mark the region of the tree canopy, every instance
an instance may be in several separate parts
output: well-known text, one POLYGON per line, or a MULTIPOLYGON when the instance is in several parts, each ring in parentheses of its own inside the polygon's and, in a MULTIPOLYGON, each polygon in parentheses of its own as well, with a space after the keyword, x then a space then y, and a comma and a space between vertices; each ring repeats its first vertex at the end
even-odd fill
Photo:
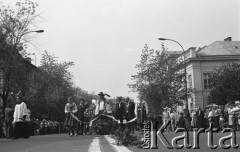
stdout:
POLYGON ((4 5, 1 1, 0 4, 0 55, 1 53, 0 60, 0 75, 3 81, 0 84, 0 96, 3 101, 3 111, 5 107, 8 96, 9 98, 9 93, 12 92, 15 94, 19 89, 23 90, 27 90, 28 78, 28 72, 29 74, 28 68, 26 65, 26 61, 24 58, 26 54, 26 46, 27 48, 26 42, 30 41, 30 36, 31 30, 35 28, 38 20, 37 20, 40 15, 36 14, 37 3, 29 1, 30 0, 26 0, 22 2, 16 2, 14 7, 4 5))
POLYGON ((208 99, 209 103, 215 103, 220 105, 224 105, 228 103, 227 102, 236 100, 240 100, 240 85, 239 87, 240 81, 240 64, 236 63, 226 63, 228 64, 224 64, 219 68, 214 68, 210 76, 210 81, 211 91, 210 91, 208 99))
POLYGON ((133 81, 134 79, 134 83, 129 85, 130 88, 139 93, 139 97, 144 100, 148 103, 149 107, 154 113, 159 112, 159 108, 161 108, 161 106, 170 105, 175 103, 180 102, 181 98, 183 98, 180 93, 182 91, 179 91, 182 87, 184 73, 178 70, 183 66, 176 58, 180 55, 166 50, 163 43, 162 46, 162 51, 151 49, 146 45, 142 51, 140 63, 135 66, 138 70, 137 74, 131 76, 133 81))
POLYGON ((39 80, 38 90, 36 96, 36 100, 32 100, 29 104, 32 109, 34 114, 38 117, 42 117, 43 115, 47 115, 48 118, 53 119, 60 119, 61 115, 63 118, 63 110, 69 96, 73 95, 74 90, 72 87, 73 84, 72 79, 72 75, 69 70, 74 64, 73 62, 59 62, 55 56, 50 54, 46 51, 45 51, 42 56, 41 65, 39 68, 40 72, 39 71, 38 82, 39 80))

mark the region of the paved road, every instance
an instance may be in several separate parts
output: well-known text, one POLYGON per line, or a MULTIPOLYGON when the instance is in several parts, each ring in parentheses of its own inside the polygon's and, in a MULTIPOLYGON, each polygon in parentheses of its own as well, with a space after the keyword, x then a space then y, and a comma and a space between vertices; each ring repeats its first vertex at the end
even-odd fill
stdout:
MULTIPOLYGON (((219 147, 216 149, 210 149, 207 145, 207 134, 201 134, 199 138, 200 144, 200 149, 185 149, 187 148, 179 149, 169 149, 165 148, 159 139, 157 141, 158 145, 158 149, 140 149, 136 147, 131 147, 117 146, 116 141, 114 136, 89 136, 91 135, 84 136, 70 137, 66 134, 58 134, 56 135, 51 135, 35 136, 29 139, 8 140, 4 139, 0 139, 0 152, 143 152, 147 151, 152 152, 166 151, 173 152, 181 151, 208 152, 215 152, 226 151, 231 152, 231 151, 235 152, 239 152, 240 148, 236 149, 232 148, 226 150, 219 147)), ((214 138, 213 143, 217 145, 220 138, 229 134, 218 133, 213 135, 214 138)), ((176 137, 176 133, 164 133, 166 137, 170 142, 172 138, 176 137)), ((237 133, 236 143, 240 145, 240 133, 237 133)), ((191 145, 193 140, 193 136, 191 132, 189 140, 190 140, 191 145)), ((225 142, 228 144, 231 142, 227 141, 225 142)), ((178 143, 181 144, 182 142, 178 143)))
POLYGON ((92 136, 88 135, 84 136, 70 137, 66 134, 60 134, 56 135, 52 135, 36 136, 32 137, 29 139, 22 139, 12 140, 0 139, 0 152, 122 152, 122 151, 126 152, 130 152, 130 150, 123 146, 117 146, 115 141, 113 137, 109 136, 92 136))

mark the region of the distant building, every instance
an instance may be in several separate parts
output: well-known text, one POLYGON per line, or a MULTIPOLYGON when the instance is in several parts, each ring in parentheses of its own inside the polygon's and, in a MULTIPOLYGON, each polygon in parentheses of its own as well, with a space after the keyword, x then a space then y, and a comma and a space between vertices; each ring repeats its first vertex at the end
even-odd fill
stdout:
POLYGON ((28 74, 29 74, 28 79, 29 79, 28 90, 26 90, 29 96, 29 97, 34 98, 35 98, 35 96, 41 83, 41 78, 40 80, 41 72, 36 66, 31 63, 31 58, 26 58, 26 62, 27 61, 25 65, 26 65, 28 74))
POLYGON ((213 68, 218 68, 224 64, 224 63, 239 62, 240 60, 240 41, 232 41, 231 37, 227 37, 224 41, 217 41, 209 45, 202 48, 194 48, 192 47, 185 51, 186 70, 187 74, 187 87, 190 88, 194 88, 195 90, 192 97, 188 99, 188 106, 190 110, 197 107, 205 107, 207 103, 208 99, 207 98, 211 89, 209 85, 209 76, 210 74, 213 70, 213 68))
MULTIPOLYGON (((30 100, 35 100, 36 98, 36 96, 35 96, 39 87, 41 83, 40 82, 41 71, 34 65, 31 62, 31 58, 26 58, 25 57, 24 64, 26 67, 28 75, 28 81, 27 85, 26 90, 23 91, 27 94, 27 98, 32 99, 30 100)), ((0 86, 2 87, 4 82, 3 73, 4 72, 0 71, 0 86)), ((3 106, 3 102, 1 98, 0 99, 0 111, 2 111, 3 106)), ((17 88, 14 89, 19 90, 20 90, 21 86, 18 84, 17 83, 17 88)), ((1 89, 0 87, 0 91, 2 91, 1 89)))

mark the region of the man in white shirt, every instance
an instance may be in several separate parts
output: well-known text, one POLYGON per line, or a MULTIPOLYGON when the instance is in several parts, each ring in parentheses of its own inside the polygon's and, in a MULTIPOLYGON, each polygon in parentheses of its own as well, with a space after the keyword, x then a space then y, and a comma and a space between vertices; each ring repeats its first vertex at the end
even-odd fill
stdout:
POLYGON ((25 120, 28 113, 26 104, 23 102, 22 103, 18 97, 17 99, 17 104, 15 105, 14 116, 13 124, 15 124, 17 122, 21 122, 25 120))
POLYGON ((99 109, 99 114, 103 114, 101 113, 106 112, 106 98, 104 96, 106 95, 102 93, 104 92, 101 92, 97 95, 99 95, 99 100, 98 98, 97 102, 99 109))

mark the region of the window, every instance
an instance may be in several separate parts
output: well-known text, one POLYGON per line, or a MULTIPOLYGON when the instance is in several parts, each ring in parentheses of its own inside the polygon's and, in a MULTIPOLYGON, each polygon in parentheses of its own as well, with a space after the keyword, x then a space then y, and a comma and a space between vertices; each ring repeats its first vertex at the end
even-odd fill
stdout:
POLYGON ((203 73, 203 77, 204 89, 211 89, 210 84, 210 73, 203 73))

